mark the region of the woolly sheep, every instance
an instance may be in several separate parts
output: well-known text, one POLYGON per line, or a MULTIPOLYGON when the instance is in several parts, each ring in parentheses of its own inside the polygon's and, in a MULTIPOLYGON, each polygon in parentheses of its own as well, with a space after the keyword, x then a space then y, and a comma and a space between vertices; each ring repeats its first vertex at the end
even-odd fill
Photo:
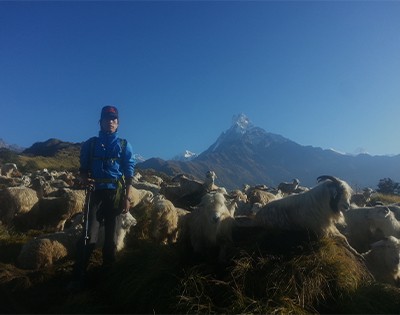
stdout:
POLYGON ((205 190, 208 192, 210 192, 217 189, 219 187, 217 186, 216 186, 214 182, 217 177, 215 172, 210 170, 206 172, 206 177, 203 185, 204 185, 205 190))
POLYGON ((348 210, 350 203, 350 199, 352 191, 349 185, 344 181, 332 176, 321 176, 316 180, 320 183, 308 191, 300 194, 293 194, 277 200, 272 201, 259 210, 255 217, 257 224, 270 228, 275 228, 287 230, 308 230, 319 236, 325 236, 329 234, 340 234, 334 223, 341 220, 341 211, 348 210))
POLYGON ((391 204, 387 205, 387 206, 394 214, 397 220, 400 220, 400 206, 397 204, 391 204))
POLYGON ((292 183, 284 182, 280 183, 278 186, 278 190, 279 190, 284 194, 291 194, 298 188, 299 184, 300 183, 298 179, 294 178, 292 183))
POLYGON ((366 265, 371 273, 375 278, 375 280, 381 282, 396 286, 399 286, 400 282, 400 241, 396 237, 390 236, 388 237, 376 242, 371 245, 371 249, 367 252, 362 254, 365 260, 366 265))
POLYGON ((18 166, 14 163, 4 163, 6 164, 2 165, 0 171, 2 176, 9 177, 11 177, 12 173, 18 170, 17 167, 18 166))
POLYGON ((53 192, 58 190, 58 189, 51 186, 49 180, 48 180, 44 177, 40 175, 34 177, 31 182, 31 186, 30 187, 35 190, 37 194, 40 199, 48 196, 53 192))
POLYGON ((255 189, 251 191, 248 196, 249 201, 251 204, 258 203, 265 205, 270 202, 274 200, 278 199, 282 197, 280 194, 274 194, 270 192, 258 189, 255 189))
MULTIPOLYGON (((71 219, 69 228, 62 231, 43 235, 33 239, 25 244, 23 246, 17 259, 17 263, 20 268, 27 269, 38 269, 50 266, 64 258, 72 258, 76 256, 76 244, 83 230, 83 213, 79 213, 71 219)), ((136 223, 135 218, 129 213, 119 215, 117 218, 117 225, 115 233, 115 237, 117 246, 117 251, 121 251, 125 246, 125 236, 136 223)), ((104 226, 100 228, 97 246, 101 248, 104 241, 104 226)))
POLYGON ((24 244, 17 259, 18 266, 23 269, 38 269, 50 266, 62 259, 67 257, 72 259, 76 253, 76 243, 82 232, 82 223, 83 214, 76 216, 72 222, 71 226, 67 229, 61 232, 46 234, 35 238, 24 244))
POLYGON ((139 173, 137 171, 133 178, 132 184, 133 188, 146 190, 152 192, 154 195, 159 193, 161 188, 162 183, 163 185, 163 181, 160 177, 153 175, 149 175, 143 176, 139 173))
MULTIPOLYGON (((380 221, 390 220, 389 216, 390 212, 388 208, 383 206, 378 206, 376 207, 366 207, 352 208, 343 213, 345 223, 344 226, 338 225, 339 230, 345 235, 350 245, 361 253, 370 249, 370 244, 379 240, 385 236, 389 236, 391 235, 386 235, 379 229, 379 225, 383 225, 383 223, 377 223, 380 221)), ((390 225, 388 221, 386 225, 390 225)))
POLYGON ((28 243, 23 246, 17 260, 18 262, 18 266, 23 269, 38 269, 50 266, 57 261, 67 256, 67 251, 65 247, 60 242, 51 240, 47 238, 37 238, 28 243))
MULTIPOLYGON (((116 250, 119 251, 124 250, 125 246, 126 235, 130 232, 131 228, 135 226, 137 222, 130 212, 120 214, 116 218, 116 227, 114 237, 116 241, 116 250)), ((104 226, 100 227, 98 243, 97 241, 96 247, 102 248, 104 243, 104 239, 105 235, 104 226)))
POLYGON ((40 198, 38 203, 39 205, 36 209, 25 216, 25 218, 21 217, 21 224, 28 228, 45 228, 57 231, 62 231, 66 222, 76 214, 83 211, 85 202, 85 191, 65 188, 52 193, 49 197, 40 198))
MULTIPOLYGON (((116 217, 116 227, 114 235, 114 239, 116 240, 116 246, 117 251, 121 251, 125 248, 125 244, 126 236, 130 231, 137 223, 137 221, 130 212, 122 213, 116 217)), ((77 215, 70 221, 71 226, 68 228, 67 233, 72 229, 83 231, 84 220, 83 216, 83 212, 77 215)), ((97 248, 102 248, 104 243, 105 234, 104 225, 100 225, 99 234, 98 239, 96 245, 97 248)), ((77 238, 74 244, 76 245, 76 242, 78 240, 77 238)), ((75 245, 74 251, 76 249, 75 245)))
POLYGON ((382 232, 383 236, 387 237, 390 236, 394 236, 398 238, 400 237, 400 223, 396 218, 394 213, 387 207, 386 206, 387 211, 387 215, 385 216, 379 216, 376 218, 374 217, 370 219, 374 221, 374 227, 378 230, 382 232))
POLYGON ((351 198, 351 204, 354 204, 359 207, 364 207, 370 201, 373 190, 370 188, 364 188, 363 192, 361 193, 354 193, 351 198))
POLYGON ((207 256, 212 249, 217 249, 218 253, 218 261, 222 262, 226 261, 226 250, 233 244, 232 237, 232 229, 235 223, 234 219, 226 205, 226 200, 223 194, 219 193, 207 193, 202 199, 202 200, 198 207, 188 214, 182 240, 189 243, 195 254, 198 254, 202 256, 207 256))
POLYGON ((332 176, 323 175, 317 178, 318 185, 307 191, 300 194, 293 194, 278 200, 272 201, 258 211, 255 217, 255 223, 266 228, 293 231, 308 231, 314 234, 318 237, 332 236, 341 239, 345 247, 356 257, 361 258, 360 254, 349 244, 345 236, 339 232, 335 224, 343 221, 342 211, 348 210, 350 206, 350 200, 352 193, 351 187, 344 181, 332 176))
POLYGON ((177 238, 178 220, 178 214, 176 209, 172 202, 168 200, 162 195, 155 195, 151 209, 150 218, 150 236, 155 242, 163 244, 171 244, 175 242, 177 238))
POLYGON ((138 189, 132 186, 129 192, 130 204, 130 208, 134 208, 135 207, 142 202, 146 201, 150 201, 153 197, 153 193, 151 191, 143 189, 138 189))
POLYGON ((4 189, 0 191, 0 220, 5 224, 10 224, 13 222, 14 218, 30 211, 38 205, 38 198, 36 193, 33 189, 21 186, 22 187, 9 187, 4 189))

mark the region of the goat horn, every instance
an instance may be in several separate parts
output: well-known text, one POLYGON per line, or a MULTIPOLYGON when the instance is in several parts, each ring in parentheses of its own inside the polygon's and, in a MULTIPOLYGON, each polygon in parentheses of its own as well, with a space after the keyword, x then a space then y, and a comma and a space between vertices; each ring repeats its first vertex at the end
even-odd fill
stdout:
POLYGON ((331 180, 331 181, 336 183, 337 184, 341 183, 340 182, 338 178, 333 176, 327 175, 322 175, 317 178, 317 181, 318 183, 327 179, 331 180))

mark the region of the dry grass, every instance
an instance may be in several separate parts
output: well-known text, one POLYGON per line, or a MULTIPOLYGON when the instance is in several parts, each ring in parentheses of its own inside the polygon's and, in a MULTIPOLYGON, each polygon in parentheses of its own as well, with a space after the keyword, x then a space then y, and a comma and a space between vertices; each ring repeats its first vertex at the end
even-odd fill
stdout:
POLYGON ((238 231, 235 240, 237 247, 232 253, 232 261, 227 265, 220 265, 213 261, 197 260, 187 255, 179 244, 164 246, 154 244, 145 238, 130 238, 127 249, 119 255, 117 265, 107 277, 97 269, 102 259, 99 251, 95 252, 89 271, 89 287, 86 291, 72 294, 65 291, 71 271, 71 262, 34 272, 22 271, 10 265, 0 264, 0 293, 7 301, 0 310, 4 313, 82 313, 179 314, 199 313, 218 314, 302 314, 335 313, 399 313, 400 289, 374 283, 363 262, 355 258, 338 239, 326 239, 318 240, 304 233, 266 233, 262 231, 238 231))
POLYGON ((371 203, 378 201, 382 202, 384 204, 389 204, 400 203, 400 196, 396 195, 393 195, 385 194, 378 193, 371 198, 371 203))
MULTIPOLYGON (((294 239, 287 241, 283 248, 275 244, 278 235, 271 235, 270 240, 256 245, 250 243, 248 248, 242 248, 236 252, 231 264, 222 266, 210 261, 199 261, 183 259, 185 254, 178 245, 170 246, 159 246, 144 240, 138 240, 135 244, 131 243, 131 249, 125 252, 111 275, 97 290, 97 297, 92 296, 91 302, 86 299, 83 309, 87 309, 92 302, 104 310, 116 313, 177 313, 181 314, 198 313, 218 314, 222 313, 265 314, 288 313, 301 314, 337 312, 337 302, 358 292, 359 288, 368 285, 372 279, 362 263, 358 260, 337 240, 327 239, 319 241, 315 240, 307 244, 297 243, 298 235, 294 235, 294 239), (100 296, 107 296, 109 300, 103 300, 100 296)), ((69 312, 82 308, 76 299, 65 311, 69 312)))
POLYGON ((52 157, 34 156, 29 156, 19 155, 18 160, 19 167, 26 172, 40 170, 45 168, 51 170, 60 170, 60 169, 68 171, 77 171, 79 168, 79 154, 75 154, 70 152, 59 152, 56 156, 52 157))

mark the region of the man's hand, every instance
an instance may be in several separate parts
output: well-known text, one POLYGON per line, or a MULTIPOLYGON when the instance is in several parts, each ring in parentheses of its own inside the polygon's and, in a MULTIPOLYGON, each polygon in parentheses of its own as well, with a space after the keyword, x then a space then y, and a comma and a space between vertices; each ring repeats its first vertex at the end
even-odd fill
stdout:
POLYGON ((130 206, 130 198, 128 197, 123 198, 125 199, 124 202, 123 206, 122 213, 125 214, 128 212, 129 212, 130 206))
POLYGON ((79 180, 80 186, 86 189, 88 189, 93 190, 94 188, 95 180, 91 178, 88 178, 87 175, 81 174, 79 180))

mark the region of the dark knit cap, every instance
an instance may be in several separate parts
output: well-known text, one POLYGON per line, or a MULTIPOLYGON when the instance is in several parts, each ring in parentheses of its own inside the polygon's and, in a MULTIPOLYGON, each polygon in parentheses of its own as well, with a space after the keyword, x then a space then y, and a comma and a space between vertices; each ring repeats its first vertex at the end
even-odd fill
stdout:
POLYGON ((101 119, 114 119, 118 118, 118 111, 116 107, 112 106, 105 106, 102 108, 101 115, 101 119))

